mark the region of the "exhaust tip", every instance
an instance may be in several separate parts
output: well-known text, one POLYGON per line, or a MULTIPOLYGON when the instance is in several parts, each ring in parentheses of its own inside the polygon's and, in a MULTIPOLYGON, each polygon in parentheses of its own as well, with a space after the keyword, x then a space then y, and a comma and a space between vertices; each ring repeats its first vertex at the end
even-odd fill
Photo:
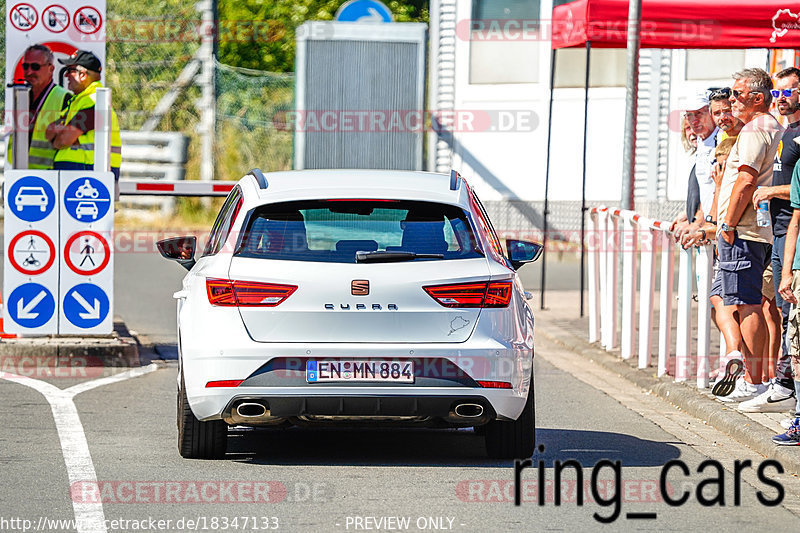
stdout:
POLYGON ((253 418, 260 417, 264 416, 267 412, 267 408, 263 404, 259 403, 251 402, 247 402, 237 405, 236 411, 238 415, 244 418, 253 418))
POLYGON ((475 418, 479 417, 483 415, 484 409, 482 405, 473 403, 463 403, 457 405, 454 410, 454 412, 457 416, 465 418, 475 418))

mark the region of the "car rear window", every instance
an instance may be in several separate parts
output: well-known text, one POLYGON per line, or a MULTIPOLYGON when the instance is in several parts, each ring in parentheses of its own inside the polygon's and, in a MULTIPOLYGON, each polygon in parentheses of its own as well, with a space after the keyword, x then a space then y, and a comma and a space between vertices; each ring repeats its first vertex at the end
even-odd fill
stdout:
POLYGON ((354 263, 357 251, 398 251, 425 254, 442 254, 441 258, 419 258, 415 260, 467 259, 484 256, 475 238, 470 219, 463 209, 451 205, 418 201, 331 199, 277 203, 260 206, 251 213, 236 256, 303 261, 354 263))

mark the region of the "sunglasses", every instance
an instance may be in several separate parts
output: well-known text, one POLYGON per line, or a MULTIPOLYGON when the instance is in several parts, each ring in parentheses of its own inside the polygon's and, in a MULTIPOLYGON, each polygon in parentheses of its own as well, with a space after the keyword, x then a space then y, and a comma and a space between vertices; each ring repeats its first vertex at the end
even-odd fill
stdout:
POLYGON ((21 64, 24 71, 25 70, 39 71, 44 65, 36 63, 29 63, 25 62, 21 64))
POLYGON ((773 97, 777 98, 781 96, 786 97, 790 97, 794 91, 798 91, 798 88, 791 88, 789 89, 784 89, 780 90, 774 89, 770 91, 773 97))
POLYGON ((709 89, 710 93, 709 94, 709 98, 712 99, 721 98, 719 97, 730 98, 731 90, 728 86, 723 88, 709 89))

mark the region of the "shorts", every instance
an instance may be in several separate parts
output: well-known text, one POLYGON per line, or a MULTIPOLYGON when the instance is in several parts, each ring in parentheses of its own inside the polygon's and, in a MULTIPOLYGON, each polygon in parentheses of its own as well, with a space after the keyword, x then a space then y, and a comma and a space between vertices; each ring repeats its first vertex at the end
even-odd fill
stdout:
POLYGON ((713 269, 713 278, 711 287, 710 292, 710 296, 717 296, 722 298, 722 285, 718 258, 715 258, 713 269))
POLYGON ((771 301, 775 299, 775 287, 773 277, 772 263, 768 260, 763 276, 762 287, 761 291, 764 298, 771 301))
MULTIPOLYGON (((795 380, 800 382, 800 310, 796 305, 792 305, 789 315, 786 334, 786 338, 791 358, 791 364, 795 380)), ((796 298, 800 296, 800 271, 793 269, 791 287, 796 298)))
POLYGON ((764 282, 764 272, 769 255, 771 244, 740 239, 738 233, 734 231, 734 244, 728 244, 719 234, 717 246, 720 264, 720 272, 723 300, 724 305, 761 305, 762 299, 762 289, 764 282))

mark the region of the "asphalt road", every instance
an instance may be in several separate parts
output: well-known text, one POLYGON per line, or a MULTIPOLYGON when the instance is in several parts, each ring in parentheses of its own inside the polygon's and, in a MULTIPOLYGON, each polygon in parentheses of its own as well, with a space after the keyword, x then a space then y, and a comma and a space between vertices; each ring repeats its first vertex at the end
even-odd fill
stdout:
MULTIPOLYGON (((536 360, 537 442, 546 448, 533 458, 545 464, 547 498, 542 506, 536 500, 537 470, 522 472, 521 507, 514 506, 514 469, 511 463, 485 460, 482 438, 469 430, 402 430, 304 429, 231 432, 228 456, 222 461, 182 460, 176 450, 175 403, 176 368, 168 364, 143 375, 93 388, 73 396, 79 418, 71 419, 58 392, 50 391, 53 411, 41 393, 22 384, 0 379, 0 461, 2 465, 0 531, 15 531, 15 524, 48 531, 77 531, 69 521, 77 516, 107 520, 105 528, 86 528, 79 531, 134 531, 142 525, 150 531, 224 530, 254 531, 273 526, 282 531, 448 530, 469 532, 502 531, 646 530, 705 531, 713 524, 714 531, 795 531, 800 519, 783 506, 767 507, 757 501, 757 491, 774 500, 778 493, 748 471, 741 482, 741 505, 734 505, 733 459, 750 459, 757 466, 764 460, 656 398, 637 397, 602 373, 583 377, 580 365, 569 373, 570 355, 542 340, 536 360), (599 497, 620 502, 605 506, 587 501, 580 507, 576 501, 574 468, 565 469, 560 507, 553 502, 554 464, 573 459, 583 472, 585 493, 590 496, 593 483, 599 497), (673 459, 687 464, 688 476, 673 470, 668 480, 676 496, 688 489, 690 496, 685 506, 670 507, 661 499, 658 484, 663 465, 673 459), (706 496, 723 495, 726 506, 702 507, 694 491, 700 481, 721 475, 712 468, 700 474, 697 466, 706 459, 718 459, 724 469, 722 486, 706 486, 706 496), (612 470, 596 466, 602 460, 620 461, 621 490, 614 491, 612 470), (620 511, 612 526, 604 526, 594 516, 608 517, 620 511), (391 516, 410 520, 409 526, 387 521, 391 516), (636 518, 630 513, 654 513, 654 518, 636 518)), ((770 469, 766 475, 786 490, 785 502, 797 505, 797 479, 778 476, 770 469)), ((63 390, 58 378, 47 380, 63 390)))
MULTIPOLYGON (((231 431, 228 456, 220 461, 183 460, 176 451, 175 363, 137 369, 134 377, 117 368, 100 374, 52 376, 37 381, 0 379, 0 530, 128 532, 133 531, 407 531, 664 531, 792 531, 800 527, 800 485, 796 478, 779 475, 767 465, 763 481, 754 472, 765 459, 657 398, 641 394, 619 378, 538 337, 536 371, 537 443, 544 446, 521 476, 521 506, 514 506, 514 464, 486 459, 482 437, 470 430, 360 429, 307 429, 231 431), (658 488, 660 476, 669 460, 687 465, 685 476, 677 465, 667 476, 670 495, 689 494, 685 505, 669 506, 658 488), (554 504, 555 462, 575 461, 563 471, 561 505, 554 504), (538 461, 544 465, 544 503, 538 502, 538 461), (620 485, 613 484, 614 468, 597 464, 602 460, 619 461, 620 485), (734 461, 752 461, 737 482, 734 461), (764 505, 778 498, 777 485, 785 492, 779 506, 764 505), (716 497, 725 500, 705 507, 698 500, 716 497), (584 505, 578 505, 576 486, 583 486, 584 505), (718 460, 719 472, 712 462, 699 471, 701 463, 718 460), (616 517, 610 526, 597 518, 616 517)), ((174 340, 174 306, 171 295, 178 288, 184 270, 150 253, 116 255, 116 313, 141 334, 165 343, 174 340)), ((569 268, 552 268, 567 280, 569 268)))

